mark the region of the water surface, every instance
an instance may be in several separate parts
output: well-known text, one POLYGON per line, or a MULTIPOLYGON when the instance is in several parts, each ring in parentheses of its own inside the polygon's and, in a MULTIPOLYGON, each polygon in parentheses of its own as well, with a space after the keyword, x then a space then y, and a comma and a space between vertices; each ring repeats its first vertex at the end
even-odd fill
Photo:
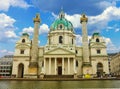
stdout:
POLYGON ((107 88, 113 88, 111 89, 116 88, 120 88, 120 80, 93 80, 89 81, 91 80, 87 81, 86 80, 84 81, 0 81, 0 89, 78 89, 89 88, 93 89, 94 88, 105 88, 109 89, 107 88))

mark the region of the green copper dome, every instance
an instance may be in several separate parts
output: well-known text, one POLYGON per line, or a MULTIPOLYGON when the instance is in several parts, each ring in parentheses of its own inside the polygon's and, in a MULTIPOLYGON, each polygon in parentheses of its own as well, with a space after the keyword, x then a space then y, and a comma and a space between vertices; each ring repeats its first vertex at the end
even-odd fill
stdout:
POLYGON ((99 36, 101 35, 97 32, 95 33, 93 33, 93 37, 95 36, 99 36))
POLYGON ((21 35, 25 36, 29 36, 29 34, 28 33, 24 33, 21 35))
POLYGON ((69 30, 73 32, 75 31, 73 31, 73 27, 72 23, 65 18, 65 15, 63 11, 61 11, 59 15, 59 18, 53 22, 53 23, 50 28, 50 31, 61 30, 68 30, 69 32, 69 30))

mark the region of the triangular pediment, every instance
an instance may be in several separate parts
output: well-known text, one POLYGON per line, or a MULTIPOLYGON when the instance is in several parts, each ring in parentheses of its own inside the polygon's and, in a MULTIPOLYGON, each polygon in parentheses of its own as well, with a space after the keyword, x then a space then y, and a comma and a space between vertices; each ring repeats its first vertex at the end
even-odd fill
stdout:
POLYGON ((103 48, 107 47, 103 44, 101 43, 97 44, 99 43, 95 43, 90 46, 92 47, 105 47, 103 48))
POLYGON ((31 45, 25 44, 16 44, 16 48, 29 48, 30 46, 31 45))
POLYGON ((61 55, 68 55, 75 54, 75 53, 69 50, 62 48, 57 48, 53 49, 49 51, 48 51, 44 54, 48 54, 61 55))

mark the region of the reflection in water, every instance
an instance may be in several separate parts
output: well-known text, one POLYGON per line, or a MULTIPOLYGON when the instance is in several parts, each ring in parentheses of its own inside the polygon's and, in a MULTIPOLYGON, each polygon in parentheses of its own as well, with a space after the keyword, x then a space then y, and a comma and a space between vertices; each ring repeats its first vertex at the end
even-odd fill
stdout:
POLYGON ((86 88, 119 88, 120 86, 120 81, 118 80, 93 80, 91 81, 0 81, 0 89, 76 89, 83 88, 81 89, 86 88))

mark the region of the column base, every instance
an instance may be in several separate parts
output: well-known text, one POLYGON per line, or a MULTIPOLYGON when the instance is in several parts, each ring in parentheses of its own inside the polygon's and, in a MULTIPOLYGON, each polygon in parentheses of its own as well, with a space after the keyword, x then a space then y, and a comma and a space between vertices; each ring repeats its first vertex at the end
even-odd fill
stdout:
POLYGON ((74 73, 74 79, 77 79, 77 73, 74 73))
POLYGON ((39 76, 39 78, 43 79, 44 77, 44 73, 41 73, 39 76))
POLYGON ((84 78, 92 78, 92 65, 90 63, 86 62, 82 64, 84 65, 82 66, 83 70, 83 74, 84 78))
POLYGON ((38 76, 38 63, 36 62, 30 62, 28 70, 29 75, 27 76, 30 78, 37 78, 38 76))

